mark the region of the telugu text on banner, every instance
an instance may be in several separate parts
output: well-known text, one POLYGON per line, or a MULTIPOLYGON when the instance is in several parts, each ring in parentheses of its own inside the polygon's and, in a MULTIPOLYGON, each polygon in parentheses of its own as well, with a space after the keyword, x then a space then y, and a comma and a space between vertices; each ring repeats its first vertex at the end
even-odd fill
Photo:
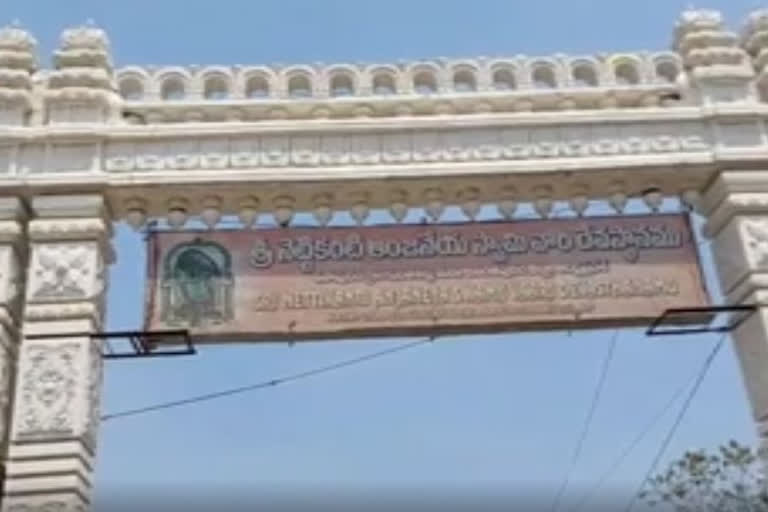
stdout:
POLYGON ((271 229, 198 232, 154 232, 150 239, 147 326, 149 330, 188 329, 197 342, 242 341, 275 341, 426 334, 489 332, 516 329, 545 329, 632 325, 645 325, 669 308, 705 306, 707 301, 695 244, 687 217, 683 214, 455 224, 271 229))

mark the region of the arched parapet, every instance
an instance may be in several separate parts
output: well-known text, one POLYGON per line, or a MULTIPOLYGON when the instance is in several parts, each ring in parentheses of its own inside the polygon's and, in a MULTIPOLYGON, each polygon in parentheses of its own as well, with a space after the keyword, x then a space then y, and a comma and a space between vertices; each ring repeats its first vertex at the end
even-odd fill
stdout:
POLYGON ((541 111, 601 108, 608 106, 653 106, 681 84, 671 82, 682 70, 681 57, 672 51, 646 54, 591 55, 490 58, 440 59, 401 62, 397 64, 357 64, 266 66, 202 67, 122 68, 119 76, 126 81, 121 93, 132 100, 132 110, 156 108, 143 102, 192 100, 165 106, 166 122, 190 122, 194 119, 221 120, 258 120, 272 117, 272 110, 288 108, 292 119, 314 118, 328 116, 335 118, 365 117, 370 110, 378 116, 436 115, 505 111, 541 111), (225 102, 215 103, 222 99, 296 102, 296 106, 237 107, 225 102), (364 109, 356 109, 350 99, 377 98, 364 109), (445 108, 447 96, 456 96, 450 100, 461 102, 449 109, 445 108), (610 91, 605 103, 599 95, 615 87, 618 91, 610 91), (305 102, 310 101, 323 104, 310 109, 305 102), (402 96, 400 105, 394 104, 395 96, 402 96), (496 93, 516 91, 508 97, 496 93))
POLYGON ((152 84, 151 94, 162 101, 175 101, 188 99, 194 94, 193 83, 193 77, 188 69, 181 67, 165 67, 157 70, 154 74, 154 78, 152 84))
POLYGON ((393 65, 371 65, 365 68, 364 73, 366 79, 370 84, 370 90, 373 95, 380 96, 387 96, 404 93, 402 87, 403 81, 403 74, 399 68, 393 65))
POLYGON ((598 87, 602 85, 603 81, 603 69, 600 62, 594 57, 585 56, 583 57, 577 57, 569 58, 566 63, 568 71, 569 85, 576 87, 598 87))
POLYGON ((652 70, 653 81, 658 84, 676 84, 683 72, 683 64, 681 56, 674 52, 656 52, 649 56, 650 65, 652 70))
POLYGON ((280 78, 277 72, 272 68, 265 66, 249 66, 241 69, 236 76, 236 83, 235 88, 239 97, 251 99, 268 98, 277 95, 280 90, 280 78))
POLYGON ((537 58, 530 60, 527 66, 529 85, 536 89, 555 89, 562 86, 565 81, 562 63, 553 58, 544 57, 546 58, 537 58))
POLYGON ((137 66, 130 66, 116 70, 116 83, 121 96, 124 100, 131 101, 139 101, 147 99, 152 89, 152 78, 149 72, 144 68, 137 66))
POLYGON ((431 61, 421 61, 407 64, 404 73, 407 90, 407 92, 426 95, 437 94, 445 90, 445 82, 443 79, 443 70, 437 62, 431 61))
POLYGON ((521 84, 527 84, 527 74, 524 68, 518 61, 511 59, 493 59, 486 63, 486 66, 488 74, 489 88, 496 91, 504 91, 515 90, 521 87, 521 84))
POLYGON ((322 87, 318 82, 318 72, 314 67, 306 65, 294 65, 281 70, 280 75, 280 85, 279 94, 281 97, 297 99, 317 97, 322 95, 322 87))
POLYGON ((633 86, 640 85, 644 80, 644 69, 643 62, 636 54, 614 54, 607 60, 608 68, 609 78, 613 84, 621 86, 633 86))
POLYGON ((323 71, 327 82, 326 87, 329 95, 333 97, 356 96, 360 95, 363 81, 359 68, 348 64, 340 64, 327 67, 323 71))
POLYGON ((450 89, 456 93, 471 93, 487 89, 487 73, 483 73, 480 65, 477 61, 468 59, 450 61, 447 66, 447 71, 449 75, 450 85, 450 89))
POLYGON ((208 66, 198 71, 194 77, 194 89, 199 91, 205 100, 219 100, 231 98, 234 94, 234 86, 235 80, 232 68, 221 66, 208 66))

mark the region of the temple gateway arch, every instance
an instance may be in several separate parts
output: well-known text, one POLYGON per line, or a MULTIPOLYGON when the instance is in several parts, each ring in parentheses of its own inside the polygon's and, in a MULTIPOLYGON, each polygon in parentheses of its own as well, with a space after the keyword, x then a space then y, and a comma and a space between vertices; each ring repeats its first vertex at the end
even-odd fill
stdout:
MULTIPOLYGON (((103 331, 108 266, 116 259, 110 243, 113 222, 126 222, 139 229, 150 219, 162 219, 175 229, 195 218, 214 228, 224 216, 237 216, 245 230, 260 216, 271 216, 289 232, 295 212, 311 212, 322 226, 338 211, 347 211, 362 225, 372 209, 388 209, 395 225, 413 208, 423 208, 436 220, 446 205, 459 205, 471 224, 481 205, 494 205, 500 217, 514 223, 520 204, 532 204, 540 218, 552 216, 554 203, 566 201, 574 213, 583 214, 591 201, 605 201, 622 218, 628 198, 642 198, 651 216, 669 196, 702 215, 727 304, 768 304, 768 11, 753 12, 733 34, 715 11, 684 11, 674 28, 672 49, 616 54, 423 61, 397 64, 266 67, 113 67, 107 34, 91 24, 64 30, 50 68, 38 67, 35 37, 17 25, 0 29, 0 373, 0 431, 4 453, 3 511, 83 511, 89 508, 99 424, 102 363, 100 341, 83 334, 103 331)), ((168 321, 225 322, 232 316, 232 272, 227 251, 214 244, 172 257, 177 273, 166 289, 168 321)), ((768 311, 760 308, 732 333, 756 425, 762 439, 768 437, 768 311)))

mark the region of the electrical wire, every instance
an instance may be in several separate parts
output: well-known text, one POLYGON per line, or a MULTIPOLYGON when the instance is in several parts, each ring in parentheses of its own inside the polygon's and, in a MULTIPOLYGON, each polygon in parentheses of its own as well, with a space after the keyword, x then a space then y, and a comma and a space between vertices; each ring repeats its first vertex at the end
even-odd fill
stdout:
MULTIPOLYGON (((699 369, 677 389, 671 397, 659 411, 645 426, 625 449, 621 453, 597 482, 591 490, 586 493, 576 507, 571 511, 575 512, 584 507, 623 463, 626 459, 644 439, 656 425, 669 411, 672 407, 699 376, 701 369, 699 369)), ((711 357, 708 355, 707 360, 711 357)))
POLYGON ((668 433, 655 456, 649 469, 646 473, 638 488, 633 494, 624 512, 630 512, 640 495, 644 487, 655 471, 660 461, 666 452, 675 434, 709 370, 715 358, 723 347, 727 334, 726 332, 720 338, 705 362, 692 388, 668 433))
POLYGON ((102 416, 102 421, 131 416, 188 405, 271 387, 315 376, 375 359, 414 348, 421 345, 433 342, 434 338, 430 337, 402 345, 371 353, 358 357, 279 378, 269 380, 245 386, 173 401, 166 402, 140 408, 127 410, 102 416))
POLYGON ((570 479, 582 452, 584 443, 588 435, 598 405, 600 400, 610 365, 614 355, 620 331, 616 329, 612 337, 605 357, 602 364, 600 376, 594 391, 589 410, 583 426, 570 462, 570 467, 559 489, 552 506, 552 512, 556 511, 565 492, 570 482, 570 479))

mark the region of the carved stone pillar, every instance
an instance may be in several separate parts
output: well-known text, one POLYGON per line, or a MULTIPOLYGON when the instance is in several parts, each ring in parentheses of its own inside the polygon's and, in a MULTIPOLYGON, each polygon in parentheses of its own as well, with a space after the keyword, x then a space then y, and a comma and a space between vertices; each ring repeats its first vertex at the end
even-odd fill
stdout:
POLYGON ((725 302, 729 304, 763 304, 756 313, 732 333, 733 342, 742 370, 742 374, 754 417, 757 424, 761 447, 768 450, 768 171, 724 171, 707 191, 704 200, 705 210, 709 217, 705 234, 712 238, 713 255, 725 302))
POLYGON ((17 198, 0 198, 0 442, 2 457, 0 461, 0 482, 5 471, 6 458, 11 419, 11 410, 12 386, 15 374, 21 326, 20 316, 24 278, 23 272, 26 260, 26 245, 23 234, 24 230, 25 210, 21 201, 17 198))
POLYGON ((30 251, 24 312, 23 339, 20 346, 6 481, 2 509, 6 511, 83 511, 89 508, 98 425, 102 372, 101 346, 87 334, 100 331, 103 322, 107 264, 110 260, 111 226, 102 196, 52 196, 35 198, 31 204, 33 219, 29 224, 30 251))

